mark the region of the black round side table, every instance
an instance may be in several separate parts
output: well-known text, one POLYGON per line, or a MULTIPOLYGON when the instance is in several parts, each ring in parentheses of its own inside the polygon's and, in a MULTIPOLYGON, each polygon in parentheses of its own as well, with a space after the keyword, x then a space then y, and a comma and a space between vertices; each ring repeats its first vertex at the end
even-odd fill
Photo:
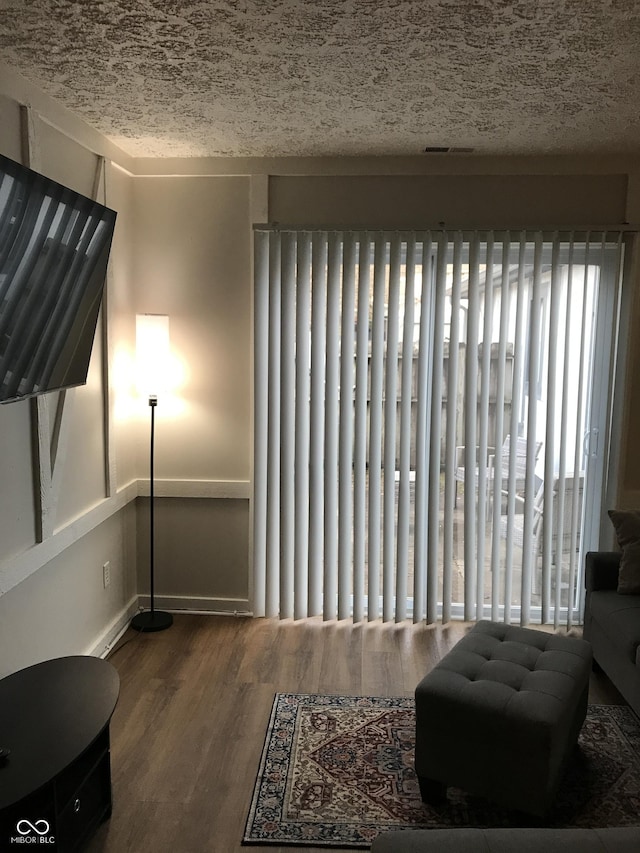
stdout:
POLYGON ((61 853, 80 850, 97 826, 111 814, 111 789, 109 725, 119 694, 119 677, 114 667, 107 661, 87 656, 71 656, 46 661, 19 671, 0 680, 0 748, 8 751, 8 756, 0 762, 0 850, 19 849, 19 845, 27 845, 61 853))

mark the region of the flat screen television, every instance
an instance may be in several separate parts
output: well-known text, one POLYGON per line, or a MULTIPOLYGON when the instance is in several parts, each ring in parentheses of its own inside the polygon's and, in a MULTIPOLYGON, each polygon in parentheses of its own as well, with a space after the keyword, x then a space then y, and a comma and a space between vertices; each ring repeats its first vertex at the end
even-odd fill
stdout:
POLYGON ((114 211, 0 154, 0 404, 47 392, 85 384, 103 291, 116 216, 114 211))

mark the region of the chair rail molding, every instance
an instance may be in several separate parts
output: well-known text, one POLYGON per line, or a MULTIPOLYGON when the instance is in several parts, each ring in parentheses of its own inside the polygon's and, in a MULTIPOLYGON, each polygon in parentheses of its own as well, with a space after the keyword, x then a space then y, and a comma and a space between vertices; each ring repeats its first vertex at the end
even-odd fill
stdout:
POLYGON ((124 507, 138 496, 138 482, 134 480, 119 490, 115 496, 101 501, 95 506, 58 530, 54 531, 51 536, 20 553, 0 562, 0 594, 4 594, 38 570, 112 516, 121 511, 124 507))
MULTIPOLYGON (((154 493, 156 497, 230 499, 250 499, 252 495, 252 486, 250 480, 207 480, 175 479, 160 479, 154 478, 154 493)), ((138 495, 148 497, 150 493, 149 479, 138 479, 138 495)))

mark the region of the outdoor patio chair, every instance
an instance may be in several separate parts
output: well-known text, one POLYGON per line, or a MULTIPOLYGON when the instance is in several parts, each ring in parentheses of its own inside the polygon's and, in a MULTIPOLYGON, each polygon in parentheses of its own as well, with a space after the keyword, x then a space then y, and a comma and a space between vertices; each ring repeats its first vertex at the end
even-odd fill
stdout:
MULTIPOLYGON (((527 449, 528 441, 526 437, 517 436, 515 450, 515 489, 516 495, 520 495, 524 492, 527 462, 527 449)), ((496 467, 496 457, 495 448, 488 446, 486 461, 486 498, 487 519, 490 517, 494 488, 493 484, 496 467)), ((501 466, 501 479, 500 490, 504 495, 508 485, 511 449, 511 436, 507 435, 502 446, 500 454, 501 466)), ((465 453, 465 446, 456 446, 455 495, 454 505, 457 506, 457 500, 458 482, 465 482, 465 469, 464 465, 465 453)), ((538 440, 535 444, 535 463, 538 459, 542 446, 542 442, 538 440)), ((476 489, 478 481, 478 467, 475 471, 476 489)), ((476 458, 480 457, 480 449, 476 447, 476 458)))
MULTIPOLYGON (((517 436, 515 446, 515 490, 516 496, 521 496, 524 492, 527 467, 528 438, 517 436)), ((501 453, 501 478, 500 491, 503 496, 508 493, 509 474, 511 449, 510 444, 511 435, 508 435, 504 442, 501 453)), ((490 457, 487 481, 487 513, 490 514, 494 489, 493 483, 496 466, 496 457, 490 457)), ((542 448, 542 441, 535 442, 534 469, 542 448)))
MULTIPOLYGON (((568 474, 564 480, 564 500, 562 524, 562 542, 558 542, 558 534, 560 523, 560 476, 554 476, 552 492, 552 561, 554 565, 558 555, 569 554, 572 546, 572 521, 574 493, 577 479, 578 498, 578 525, 575 538, 575 548, 579 550, 584 478, 582 472, 578 478, 568 474)), ((533 555, 534 581, 534 593, 537 574, 537 562, 542 552, 545 506, 545 493, 544 484, 542 482, 534 498, 532 532, 529 546, 533 555)), ((515 512, 512 523, 512 540, 514 545, 520 549, 524 548, 524 510, 525 500, 523 496, 515 495, 515 512)), ((500 523, 501 537, 506 540, 508 524, 508 515, 502 514, 500 523)))
MULTIPOLYGON (((457 507, 458 487, 458 483, 464 483, 465 479, 465 456, 466 446, 456 446, 456 465, 454 477, 455 481, 455 491, 454 506, 457 507)), ((491 446, 486 448, 485 464, 485 468, 488 472, 492 460, 495 458, 495 447, 491 446)), ((480 448, 477 445, 475 455, 476 460, 480 457, 480 448)), ((477 489, 478 477, 478 467, 475 470, 475 483, 477 489)))

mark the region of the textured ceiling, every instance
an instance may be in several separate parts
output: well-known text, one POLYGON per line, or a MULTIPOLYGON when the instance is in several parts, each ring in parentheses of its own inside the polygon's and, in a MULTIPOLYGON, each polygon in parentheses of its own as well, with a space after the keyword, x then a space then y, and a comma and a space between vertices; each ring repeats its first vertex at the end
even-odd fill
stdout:
POLYGON ((400 155, 420 153, 426 146, 472 147, 479 153, 555 153, 640 152, 640 0, 269 0, 0 0, 0 58, 134 156, 227 156, 400 155))

